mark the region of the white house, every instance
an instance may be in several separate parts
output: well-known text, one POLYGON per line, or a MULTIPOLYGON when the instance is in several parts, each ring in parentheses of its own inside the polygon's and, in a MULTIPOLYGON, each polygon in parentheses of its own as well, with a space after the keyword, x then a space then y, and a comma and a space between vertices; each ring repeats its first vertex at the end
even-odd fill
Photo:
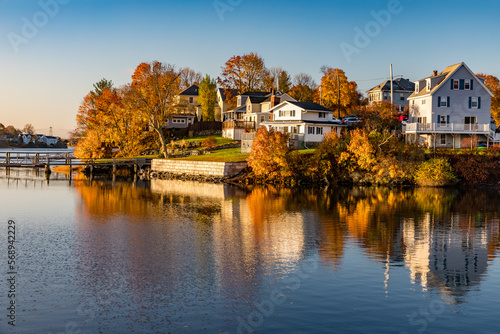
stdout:
POLYGON ((494 129, 491 125, 491 113, 490 115, 492 93, 487 89, 482 80, 478 77, 462 62, 448 67, 440 73, 434 71, 433 75, 415 82, 415 90, 408 100, 410 104, 408 124, 403 129, 407 142, 425 144, 431 147, 447 147, 460 148, 460 144, 463 139, 478 136, 480 141, 492 141, 495 137, 494 129))
POLYGON ((37 137, 37 141, 40 142, 44 143, 47 145, 56 145, 58 142, 59 141, 57 137, 52 136, 48 136, 41 134, 37 134, 36 137, 37 137))
POLYGON ((269 121, 271 116, 269 110, 278 104, 283 101, 295 101, 292 97, 279 91, 275 92, 247 92, 236 96, 236 108, 224 112, 223 117, 224 120, 222 133, 223 137, 237 140, 241 140, 243 133, 250 132, 254 132, 259 128, 261 123, 269 121))
POLYGON ((346 126, 340 124, 340 121, 333 117, 333 111, 316 103, 289 101, 284 101, 270 110, 271 115, 271 120, 267 122, 262 122, 260 126, 265 126, 269 129, 291 134, 291 139, 295 140, 301 143, 305 146, 312 144, 318 144, 323 140, 324 135, 336 130, 340 134, 340 129, 346 126))

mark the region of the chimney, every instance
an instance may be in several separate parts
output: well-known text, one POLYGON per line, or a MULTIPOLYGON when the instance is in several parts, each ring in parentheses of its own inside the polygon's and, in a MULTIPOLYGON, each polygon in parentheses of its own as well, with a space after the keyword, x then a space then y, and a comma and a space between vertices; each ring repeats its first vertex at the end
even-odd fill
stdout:
POLYGON ((436 70, 433 71, 433 76, 437 76, 438 75, 438 71, 436 70))
POLYGON ((274 90, 272 91, 271 100, 271 108, 273 108, 280 103, 280 97, 279 97, 274 94, 274 90))

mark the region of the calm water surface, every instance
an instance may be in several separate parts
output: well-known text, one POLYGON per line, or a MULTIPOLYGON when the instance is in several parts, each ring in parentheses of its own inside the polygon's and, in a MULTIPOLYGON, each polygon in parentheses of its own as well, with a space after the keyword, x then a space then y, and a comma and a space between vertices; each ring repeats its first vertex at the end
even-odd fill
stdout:
POLYGON ((227 186, 176 181, 154 181, 150 183, 70 182, 61 176, 48 181, 23 171, 5 178, 5 171, 0 169, 1 240, 0 253, 1 299, 0 333, 402 333, 498 333, 500 326, 500 268, 498 256, 500 245, 500 191, 466 191, 437 189, 397 190, 367 188, 293 191, 273 189, 245 191, 227 186), (8 325, 7 240, 8 218, 16 223, 16 328, 8 325))

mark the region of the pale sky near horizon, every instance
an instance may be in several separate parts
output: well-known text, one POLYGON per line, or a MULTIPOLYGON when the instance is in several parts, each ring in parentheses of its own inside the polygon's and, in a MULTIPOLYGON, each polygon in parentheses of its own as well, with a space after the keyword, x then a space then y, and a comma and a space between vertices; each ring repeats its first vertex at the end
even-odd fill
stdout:
POLYGON ((196 70, 217 77, 223 64, 233 55, 256 52, 264 58, 267 67, 282 67, 292 75, 302 72, 309 73, 319 82, 321 77, 320 66, 327 65, 343 69, 350 80, 356 81, 360 91, 364 92, 389 77, 389 64, 393 64, 395 73, 413 81, 430 75, 433 70, 441 71, 447 66, 464 61, 474 71, 500 76, 500 46, 498 42, 500 2, 496 0, 471 1, 427 0, 292 1, 234 0, 193 0, 188 2, 151 0, 0 0, 0 123, 22 129, 26 123, 31 123, 40 133, 48 133, 49 127, 53 127, 55 135, 63 136, 75 127, 75 116, 82 99, 92 88, 92 84, 103 78, 111 80, 118 86, 130 82, 133 70, 140 62, 157 60, 196 70))

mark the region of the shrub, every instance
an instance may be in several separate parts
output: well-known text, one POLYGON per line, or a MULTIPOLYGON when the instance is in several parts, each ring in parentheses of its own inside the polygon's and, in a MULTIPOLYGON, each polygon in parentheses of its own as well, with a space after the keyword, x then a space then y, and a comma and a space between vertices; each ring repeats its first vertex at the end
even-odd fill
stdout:
POLYGON ((461 148, 466 149, 473 149, 477 148, 478 143, 479 139, 477 136, 472 136, 474 137, 465 138, 461 140, 460 145, 461 143, 461 148))
POLYGON ((202 141, 202 146, 204 146, 210 149, 216 147, 217 145, 217 141, 215 137, 208 137, 202 141))
POLYGON ((439 158, 435 158, 424 162, 420 164, 417 170, 415 175, 415 179, 419 185, 425 185, 442 186, 451 184, 456 182, 456 177, 450 164, 446 159, 439 158))

